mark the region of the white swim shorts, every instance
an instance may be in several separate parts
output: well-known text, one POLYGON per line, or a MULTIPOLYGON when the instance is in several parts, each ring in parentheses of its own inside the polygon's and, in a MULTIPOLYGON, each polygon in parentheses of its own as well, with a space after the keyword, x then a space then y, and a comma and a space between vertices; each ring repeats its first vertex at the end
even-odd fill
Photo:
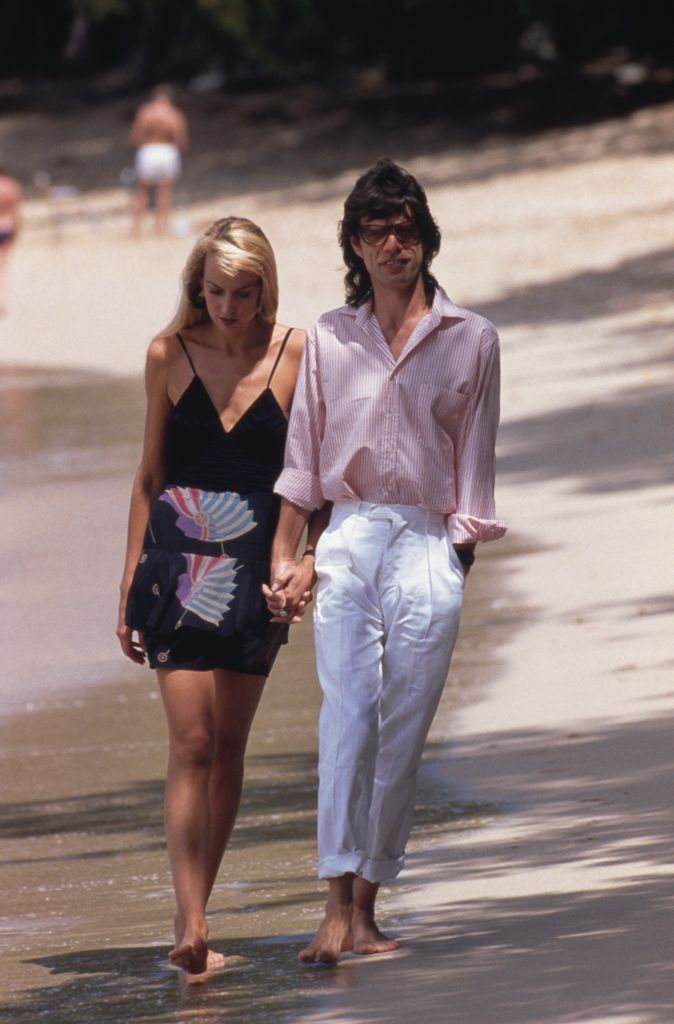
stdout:
POLYGON ((179 149, 173 143, 148 143, 138 149, 135 160, 135 172, 138 180, 149 185, 156 185, 162 182, 173 181, 179 176, 181 169, 181 161, 179 149))

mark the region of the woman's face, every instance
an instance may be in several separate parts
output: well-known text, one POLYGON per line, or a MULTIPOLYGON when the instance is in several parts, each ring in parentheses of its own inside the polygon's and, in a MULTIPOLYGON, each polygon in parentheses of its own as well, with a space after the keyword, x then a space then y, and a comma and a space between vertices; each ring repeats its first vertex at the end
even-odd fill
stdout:
POLYGON ((208 314, 216 327, 223 332, 240 334, 244 330, 254 321, 259 308, 261 285, 258 275, 243 271, 231 276, 224 273, 218 266, 210 253, 206 258, 204 267, 203 292, 208 314))

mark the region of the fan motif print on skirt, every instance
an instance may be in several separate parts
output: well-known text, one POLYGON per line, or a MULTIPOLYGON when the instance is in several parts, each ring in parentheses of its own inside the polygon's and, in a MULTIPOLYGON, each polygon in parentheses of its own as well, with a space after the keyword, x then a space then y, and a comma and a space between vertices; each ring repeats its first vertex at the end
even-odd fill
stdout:
POLYGON ((185 536, 207 542, 222 542, 240 537, 254 528, 256 524, 247 502, 234 492, 213 492, 191 487, 176 487, 167 488, 159 499, 171 505, 178 513, 177 526, 185 536))
POLYGON ((177 526, 185 536, 202 541, 221 543, 222 556, 186 553, 187 571, 179 577, 176 594, 185 611, 176 625, 181 625, 185 613, 191 612, 206 622, 218 627, 233 599, 238 569, 235 559, 226 556, 224 542, 237 538, 253 530, 256 524, 247 502, 234 492, 214 492, 193 488, 176 486, 166 490, 160 499, 173 507, 178 513, 177 526))
MULTIPOLYGON (((203 620, 216 626, 222 621, 234 596, 237 567, 234 559, 220 556, 208 556, 189 553, 184 556, 187 560, 188 570, 179 577, 176 595, 186 612, 191 612, 203 620)), ((183 614, 178 624, 182 622, 183 614)))

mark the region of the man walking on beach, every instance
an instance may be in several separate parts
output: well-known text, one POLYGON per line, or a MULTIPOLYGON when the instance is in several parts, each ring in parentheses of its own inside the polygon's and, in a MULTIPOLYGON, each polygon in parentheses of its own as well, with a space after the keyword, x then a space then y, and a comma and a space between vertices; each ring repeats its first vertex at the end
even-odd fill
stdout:
POLYGON ((164 84, 154 90, 149 101, 141 105, 136 114, 130 130, 130 142, 136 149, 135 165, 136 187, 133 203, 133 233, 140 237, 144 217, 148 207, 150 187, 156 188, 156 230, 159 235, 166 231, 173 204, 173 186, 181 171, 181 155, 188 147, 187 121, 183 113, 173 102, 170 88, 164 84))
POLYGON ((452 303, 428 269, 440 246, 440 233, 418 181, 391 160, 382 160, 360 177, 345 203, 339 237, 346 266, 346 305, 323 315, 310 330, 292 409, 284 470, 275 487, 283 500, 273 551, 271 608, 283 619, 294 612, 282 589, 293 576, 297 546, 310 512, 332 501, 331 519, 316 548, 317 595, 314 621, 317 668, 323 694, 319 743, 318 871, 330 883, 325 918, 300 957, 305 962, 335 962, 345 948, 359 954, 384 953, 399 944, 381 933, 374 917, 379 885, 400 872, 412 819, 416 775, 425 741, 446 679, 458 629, 465 574, 474 560, 475 543, 501 537, 506 529, 494 513, 494 451, 499 412, 498 337, 491 322, 452 303))
POLYGON ((8 174, 0 156, 0 315, 4 315, 7 311, 7 268, 10 254, 16 241, 21 224, 22 190, 18 182, 8 174))

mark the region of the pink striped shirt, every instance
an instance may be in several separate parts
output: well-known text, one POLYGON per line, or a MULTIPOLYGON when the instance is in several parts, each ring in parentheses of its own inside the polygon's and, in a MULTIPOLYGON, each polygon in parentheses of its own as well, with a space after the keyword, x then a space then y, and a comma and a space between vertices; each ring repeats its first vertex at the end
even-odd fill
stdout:
POLYGON ((356 308, 345 305, 322 316, 309 331, 292 407, 283 469, 274 490, 304 509, 318 509, 327 501, 361 500, 376 503, 409 505, 447 514, 450 539, 456 544, 496 539, 505 533, 506 523, 495 519, 494 498, 495 441, 499 415, 499 353, 497 332, 489 320, 453 304, 442 289, 437 288, 431 312, 419 322, 396 361, 392 355, 369 300, 356 308))

